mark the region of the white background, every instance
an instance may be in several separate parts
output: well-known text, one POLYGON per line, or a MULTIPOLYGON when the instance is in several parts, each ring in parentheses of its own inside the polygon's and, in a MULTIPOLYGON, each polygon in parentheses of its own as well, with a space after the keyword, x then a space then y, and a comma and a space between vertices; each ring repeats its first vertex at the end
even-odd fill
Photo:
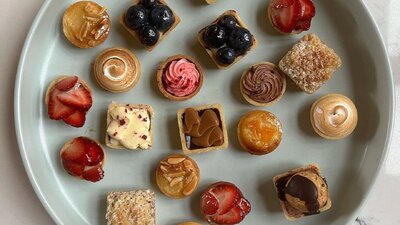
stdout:
MULTIPOLYGON (((24 169, 20 156, 15 135, 13 111, 14 85, 19 56, 27 33, 32 22, 43 1, 44 0, 18 0, 14 1, 0 0, 0 111, 0 213, 0 224, 17 225, 41 224, 40 225, 54 224, 36 196, 32 188, 24 169)), ((392 144, 388 157, 376 185, 363 209, 358 216, 358 221, 354 221, 354 225, 395 225, 400 224, 399 204, 400 200, 400 147, 400 143, 399 104, 396 108, 396 121, 392 144)), ((364 0, 374 17, 383 35, 391 60, 395 83, 397 90, 400 83, 400 0, 364 0)), ((396 99, 400 101, 400 91, 396 90, 396 99)))

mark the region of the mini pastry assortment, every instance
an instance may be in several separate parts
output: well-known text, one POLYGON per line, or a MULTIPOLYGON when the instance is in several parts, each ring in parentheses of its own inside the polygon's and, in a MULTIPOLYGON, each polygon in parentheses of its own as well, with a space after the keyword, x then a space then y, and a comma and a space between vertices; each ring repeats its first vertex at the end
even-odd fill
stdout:
MULTIPOLYGON (((340 57, 315 34, 306 34, 275 64, 264 60, 244 69, 238 87, 247 102, 256 107, 265 107, 277 104, 286 91, 286 77, 290 78, 301 90, 308 94, 316 93, 342 64, 340 57)), ((198 106, 185 107, 177 110, 177 125, 183 154, 172 154, 160 160, 154 174, 159 191, 172 200, 187 198, 195 193, 200 183, 200 166, 187 155, 205 153, 220 149, 227 149, 229 141, 224 109, 221 104, 206 104, 198 106)), ((106 123, 103 131, 105 135, 104 143, 99 143, 87 137, 79 136, 68 141, 62 147, 60 153, 61 164, 67 173, 77 178, 93 182, 101 181, 105 174, 103 168, 106 154, 101 144, 111 149, 140 150, 150 150, 154 143, 154 126, 164 126, 154 119, 155 112, 150 105, 110 101, 106 114, 106 123)), ((292 220, 326 211, 332 206, 328 185, 317 164, 310 164, 278 175, 272 178, 285 218, 292 220)), ((220 69, 226 69, 236 63, 257 46, 257 41, 235 10, 228 10, 198 33, 197 39, 220 69)), ((120 14, 120 23, 127 31, 151 52, 179 23, 180 19, 164 0, 134 0, 133 5, 120 14)), ((92 91, 86 82, 77 76, 60 76, 49 84, 45 97, 48 115, 51 120, 62 120, 67 124, 77 128, 83 127, 92 104, 92 91)), ((110 32, 110 18, 105 8, 92 1, 77 1, 66 10, 62 19, 63 32, 68 41, 80 48, 90 48, 98 46, 106 40, 110 32)), ((188 100, 199 94, 204 84, 205 74, 199 62, 193 57, 181 54, 169 57, 161 63, 155 75, 156 85, 163 96, 174 102, 188 100)), ((139 59, 131 50, 119 46, 102 50, 94 60, 92 74, 100 87, 112 93, 128 92, 140 81, 142 68, 139 59)), ((340 94, 327 94, 315 101, 310 110, 310 121, 316 133, 323 138, 333 140, 345 138, 356 129, 358 118, 356 106, 348 97, 340 94)), ((251 212, 251 203, 234 183, 222 181, 213 184, 203 191, 200 198, 201 214, 210 225, 240 224, 251 212)), ((262 156, 275 151, 282 142, 283 130, 280 120, 271 112, 260 109, 248 111, 237 122, 237 138, 241 147, 251 155, 262 156)), ((148 188, 129 191, 117 191, 108 193, 106 219, 108 224, 156 225, 155 202, 156 193, 148 188)), ((264 21, 285 35, 309 30, 317 9, 312 0, 270 0, 268 6, 268 18, 264 21)), ((179 225, 199 225, 195 222, 183 222, 179 225)), ((216 0, 206 0, 209 5, 216 0)), ((135 96, 135 102, 141 97, 135 96)))

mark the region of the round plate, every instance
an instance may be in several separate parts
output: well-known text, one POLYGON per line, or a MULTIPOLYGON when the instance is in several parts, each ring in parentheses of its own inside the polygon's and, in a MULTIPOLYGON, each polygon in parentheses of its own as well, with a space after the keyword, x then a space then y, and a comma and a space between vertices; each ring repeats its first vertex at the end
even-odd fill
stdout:
POLYGON ((303 35, 284 36, 276 33, 268 22, 266 11, 268 0, 236 1, 219 0, 217 4, 208 6, 196 0, 168 1, 169 5, 183 19, 177 28, 152 52, 148 52, 135 41, 118 23, 118 18, 130 5, 132 1, 97 1, 102 5, 106 5, 112 21, 111 34, 106 42, 94 49, 79 49, 71 45, 62 35, 61 20, 63 13, 75 1, 48 0, 44 4, 31 28, 22 54, 17 77, 15 93, 15 122, 21 154, 28 174, 33 186, 46 209, 58 224, 105 224, 106 195, 110 191, 150 188, 156 191, 157 223, 172 225, 185 220, 201 220, 199 205, 199 196, 202 190, 215 181, 225 180, 237 184, 252 204, 252 211, 242 224, 286 224, 271 179, 275 175, 309 163, 318 163, 328 181, 333 204, 331 209, 319 215, 303 218, 295 224, 319 225, 323 224, 342 225, 352 220, 368 194, 375 180, 386 153, 392 129, 393 111, 393 86, 390 68, 384 46, 377 28, 362 1, 324 0, 315 1, 317 12, 310 31, 315 33, 341 56, 343 64, 330 81, 315 94, 308 95, 289 85, 287 92, 279 103, 266 109, 277 115, 283 126, 283 141, 277 150, 271 154, 259 157, 250 155, 240 149, 236 136, 236 128, 239 118, 248 111, 256 108, 246 103, 239 91, 239 82, 241 73, 252 64, 262 61, 277 62, 303 35), (177 108, 220 102, 224 106, 230 144, 228 150, 192 156, 201 168, 201 183, 198 190, 190 197, 183 200, 170 200, 159 192, 155 182, 155 169, 158 162, 168 154, 181 152, 176 117, 177 108), (69 176, 62 168, 59 157, 59 151, 64 142, 76 136, 85 135, 104 143, 106 111, 108 105, 112 100, 122 103, 144 103, 152 105, 155 111, 155 142, 151 151, 122 151, 107 149, 107 162, 105 166, 105 178, 99 183, 86 182, 69 176), (236 9, 258 41, 257 48, 228 70, 218 70, 197 41, 197 32, 228 9, 236 9), (49 119, 44 101, 44 94, 49 83, 58 76, 77 74, 92 87, 94 103, 88 114, 85 126, 79 129, 49 119), (353 99, 359 111, 359 124, 354 133, 346 139, 335 141, 324 140, 314 133, 309 122, 309 111, 312 103, 322 95, 333 92, 343 94, 353 99), (120 46, 133 50, 142 63, 142 79, 129 93, 117 94, 108 93, 99 87, 91 75, 92 64, 97 54, 106 48, 120 46), (205 78, 202 90, 193 99, 183 102, 172 102, 162 97, 155 84, 155 76, 159 63, 174 54, 187 54, 199 60, 205 71, 205 78))

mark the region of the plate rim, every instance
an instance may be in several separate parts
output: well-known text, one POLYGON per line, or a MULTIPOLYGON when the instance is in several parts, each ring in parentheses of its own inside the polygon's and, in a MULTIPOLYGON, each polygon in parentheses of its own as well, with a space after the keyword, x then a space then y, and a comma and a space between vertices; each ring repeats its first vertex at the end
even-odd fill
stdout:
MULTIPOLYGON (((26 153, 27 151, 23 140, 20 105, 21 85, 26 57, 31 45, 32 38, 36 31, 40 21, 42 20, 44 14, 53 0, 45 0, 42 4, 33 21, 26 38, 23 46, 19 60, 14 88, 14 123, 18 146, 25 170, 32 187, 34 190, 36 195, 47 212, 56 224, 65 224, 57 215, 45 196, 40 186, 32 169, 31 164, 26 153)), ((382 156, 377 165, 377 169, 371 181, 371 185, 367 188, 365 197, 361 200, 359 205, 349 216, 349 218, 356 218, 356 214, 360 212, 365 206, 367 201, 370 197, 373 189, 376 187, 377 179, 381 175, 384 162, 387 160, 389 148, 391 147, 395 120, 395 108, 396 104, 395 99, 395 92, 393 72, 387 48, 380 30, 370 10, 367 6, 364 0, 359 0, 360 4, 372 23, 375 30, 378 36, 379 42, 384 52, 384 61, 389 72, 388 76, 389 82, 389 88, 388 92, 390 99, 389 98, 388 119, 388 127, 386 131, 386 137, 382 152, 382 156)), ((348 223, 352 220, 345 222, 348 223)))

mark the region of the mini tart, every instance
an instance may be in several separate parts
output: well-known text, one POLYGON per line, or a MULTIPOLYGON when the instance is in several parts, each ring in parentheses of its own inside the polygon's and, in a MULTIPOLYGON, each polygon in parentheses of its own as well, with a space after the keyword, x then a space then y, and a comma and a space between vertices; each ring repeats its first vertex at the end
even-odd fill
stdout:
MULTIPOLYGON (((157 71, 156 78, 157 85, 161 93, 167 98, 174 101, 182 101, 187 100, 195 96, 200 90, 202 86, 204 77, 203 71, 200 65, 196 60, 191 57, 184 55, 177 55, 170 57, 167 59, 162 63, 160 65, 157 71), (177 96, 172 93, 169 92, 167 86, 168 85, 165 81, 165 75, 167 71, 170 67, 172 62, 182 60, 180 59, 185 59, 190 63, 194 64, 199 76, 197 83, 197 87, 193 92, 188 94, 189 95, 181 96, 177 96)), ((180 81, 181 83, 182 79, 188 78, 180 75, 177 77, 181 77, 180 81)), ((187 89, 187 87, 182 87, 181 90, 183 90, 187 89)))
POLYGON ((257 110, 255 111, 251 111, 247 113, 240 119, 237 130, 238 139, 240 144, 245 150, 251 154, 258 155, 264 155, 270 153, 276 149, 279 145, 281 141, 282 137, 282 127, 280 122, 276 116, 268 111, 257 110))
POLYGON ((198 36, 198 40, 201 46, 205 49, 208 54, 212 59, 219 69, 227 69, 239 61, 244 57, 248 54, 247 53, 251 51, 256 48, 257 44, 257 40, 255 38, 253 34, 252 37, 252 46, 245 53, 240 55, 235 58, 234 62, 229 65, 225 65, 218 62, 216 54, 218 49, 208 47, 203 38, 206 30, 208 26, 219 23, 217 22, 226 15, 230 15, 234 17, 236 19, 238 26, 244 28, 248 29, 247 25, 246 25, 235 10, 228 10, 221 15, 210 24, 199 31, 198 36))
POLYGON ((104 42, 107 38, 109 34, 110 30, 110 21, 108 13, 106 12, 106 8, 101 6, 94 2, 90 1, 78 1, 69 7, 64 14, 63 19, 63 31, 66 38, 74 45, 80 48, 92 48, 97 46, 104 42))
POLYGON ((94 76, 99 85, 106 90, 115 93, 119 93, 128 91, 131 89, 139 82, 141 74, 141 66, 139 61, 135 54, 127 49, 123 48, 109 48, 100 53, 96 58, 93 69, 94 76))
POLYGON ((220 149, 226 149, 228 146, 228 137, 222 105, 218 104, 212 104, 208 105, 203 105, 195 107, 179 109, 177 113, 178 125, 183 153, 187 155, 192 154, 198 154, 220 149), (208 146, 200 146, 199 142, 207 142, 208 146), (192 132, 200 134, 201 135, 191 136, 192 132), (200 127, 205 131, 200 131, 200 127), (188 120, 186 117, 189 115, 188 120))
MULTIPOLYGON (((140 42, 139 33, 138 31, 133 30, 126 25, 125 20, 125 11, 124 14, 120 16, 119 21, 121 25, 125 28, 128 33, 132 36, 141 44, 145 47, 147 51, 151 51, 159 45, 163 40, 165 38, 171 33, 180 22, 181 21, 180 17, 176 14, 174 10, 173 11, 171 7, 171 10, 175 18, 175 21, 169 29, 164 32, 161 32, 160 30, 160 35, 159 39, 155 45, 151 46, 147 46, 143 44, 140 42)), ((169 6, 168 5, 164 0, 158 0, 159 4, 165 5, 169 6)), ((138 0, 133 0, 133 5, 141 4, 139 3, 142 1, 138 0)))
POLYGON ((358 120, 358 116, 357 109, 353 102, 347 97, 343 95, 339 94, 328 94, 320 98, 312 105, 310 113, 310 117, 312 126, 317 134, 326 139, 335 140, 345 138, 353 132, 357 125, 358 120))
MULTIPOLYGON (((69 77, 66 75, 61 75, 50 83, 46 91, 45 98, 45 104, 47 105, 49 102, 49 95, 51 90, 59 81, 64 80, 62 79, 69 77)), ((78 78, 78 80, 77 82, 81 84, 83 86, 92 94, 92 91, 88 84, 82 79, 78 78)))
POLYGON ((202 225, 196 222, 184 222, 177 225, 202 225))
POLYGON ((282 97, 286 90, 286 79, 284 74, 282 74, 277 66, 271 63, 267 62, 261 62, 253 65, 243 73, 240 82, 240 89, 242 94, 246 101, 255 106, 269 106, 274 104, 279 101, 282 97))
POLYGON ((272 10, 271 3, 272 5, 272 0, 271 0, 267 8, 268 15, 267 13, 268 19, 269 21, 272 26, 275 30, 281 34, 286 35, 293 35, 298 34, 304 31, 302 30, 294 30, 290 33, 286 33, 281 31, 280 29, 276 27, 275 23, 273 23, 273 20, 271 16, 272 15, 271 10, 272 10))
POLYGON ((200 171, 198 167, 196 162, 187 156, 179 154, 174 154, 167 157, 160 161, 160 163, 156 171, 156 178, 157 184, 161 192, 167 196, 174 199, 180 199, 189 196, 197 189, 200 179, 200 171))

